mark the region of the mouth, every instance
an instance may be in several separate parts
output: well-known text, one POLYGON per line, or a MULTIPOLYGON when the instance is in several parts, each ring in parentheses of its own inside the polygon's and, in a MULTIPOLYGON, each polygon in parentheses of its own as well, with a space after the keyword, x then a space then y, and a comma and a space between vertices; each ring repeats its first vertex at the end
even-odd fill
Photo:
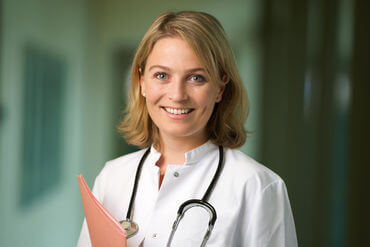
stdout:
POLYGON ((181 115, 188 114, 194 110, 193 108, 174 108, 166 107, 162 107, 162 110, 163 108, 166 112, 176 115, 181 115))

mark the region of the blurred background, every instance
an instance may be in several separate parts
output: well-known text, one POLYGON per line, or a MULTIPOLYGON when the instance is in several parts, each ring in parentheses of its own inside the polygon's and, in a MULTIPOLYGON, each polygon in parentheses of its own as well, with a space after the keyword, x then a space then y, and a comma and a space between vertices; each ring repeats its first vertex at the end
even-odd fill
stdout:
POLYGON ((123 110, 127 92, 128 71, 136 46, 155 17, 165 10, 197 10, 209 12, 221 21, 231 41, 244 82, 250 98, 251 108, 246 126, 252 133, 241 150, 278 173, 286 182, 295 219, 299 246, 370 246, 369 139, 369 85, 368 81, 370 34, 369 1, 333 0, 228 0, 147 1, 141 0, 0 0, 0 226, 0 246, 75 246, 81 227, 83 215, 76 175, 82 173, 90 186, 105 162, 135 149, 124 142, 115 129, 123 110))

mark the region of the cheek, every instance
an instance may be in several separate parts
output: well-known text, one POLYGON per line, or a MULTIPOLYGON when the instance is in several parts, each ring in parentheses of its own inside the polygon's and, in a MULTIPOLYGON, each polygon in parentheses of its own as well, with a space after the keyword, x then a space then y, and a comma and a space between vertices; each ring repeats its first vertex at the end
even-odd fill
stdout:
POLYGON ((216 103, 217 93, 214 88, 210 88, 206 90, 202 90, 193 94, 193 95, 197 95, 197 100, 199 104, 208 108, 213 108, 214 104, 216 103))
POLYGON ((161 87, 155 86, 147 85, 146 99, 148 103, 154 104, 162 97, 163 93, 163 89, 159 88, 161 87))

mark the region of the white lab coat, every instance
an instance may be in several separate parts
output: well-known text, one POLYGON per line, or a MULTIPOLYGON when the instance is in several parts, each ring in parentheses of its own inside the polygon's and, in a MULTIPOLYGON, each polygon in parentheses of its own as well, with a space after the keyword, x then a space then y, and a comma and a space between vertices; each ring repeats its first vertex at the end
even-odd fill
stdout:
MULTIPOLYGON (((208 201, 215 207, 217 214, 217 220, 206 246, 212 247, 231 246, 266 247, 297 247, 297 241, 293 217, 285 184, 281 178, 269 169, 237 150, 225 148, 224 153, 225 164, 218 181, 208 201)), ((143 167, 133 210, 133 219, 139 226, 139 232, 127 241, 128 247, 146 246, 153 247, 165 247, 180 204, 189 199, 202 198, 212 179, 218 163, 219 157, 218 147, 209 141, 201 146, 185 154, 186 160, 185 165, 168 165, 161 187, 158 191, 159 175, 159 168, 155 165, 161 154, 152 147, 143 167)), ((118 158, 108 162, 95 180, 93 192, 98 199, 117 220, 125 219, 127 212, 137 166, 145 150, 141 150, 118 158)), ((189 210, 185 215, 175 235, 172 246, 199 246, 208 223, 208 213, 199 209, 195 208, 189 210)), ((86 221, 84 221, 77 247, 91 247, 86 221)))

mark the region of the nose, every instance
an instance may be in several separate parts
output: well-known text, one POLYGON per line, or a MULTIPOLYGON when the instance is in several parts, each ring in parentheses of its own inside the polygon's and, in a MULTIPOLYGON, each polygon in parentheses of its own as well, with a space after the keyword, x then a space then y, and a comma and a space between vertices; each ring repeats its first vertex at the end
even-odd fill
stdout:
POLYGON ((168 93, 169 98, 170 100, 180 102, 185 101, 188 99, 188 95, 187 91, 186 84, 182 79, 178 78, 170 82, 168 93))

